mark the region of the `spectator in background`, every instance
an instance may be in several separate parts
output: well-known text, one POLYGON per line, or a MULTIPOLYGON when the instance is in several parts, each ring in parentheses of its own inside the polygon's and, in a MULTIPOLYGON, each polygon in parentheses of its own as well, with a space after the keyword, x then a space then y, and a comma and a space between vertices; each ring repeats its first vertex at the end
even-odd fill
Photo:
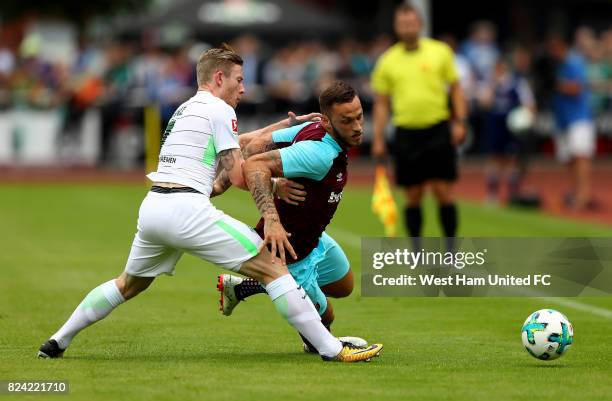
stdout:
POLYGON ((244 62, 243 67, 243 71, 245 91, 242 101, 241 109, 244 111, 244 107, 249 105, 256 104, 263 102, 265 94, 261 85, 262 65, 262 58, 260 52, 261 48, 261 44, 258 38, 250 34, 246 34, 233 39, 231 45, 239 55, 240 54, 244 62))
POLYGON ((511 131, 508 122, 508 115, 519 107, 525 107, 529 113, 535 113, 535 102, 533 94, 526 80, 512 71, 510 63, 505 59, 500 57, 496 63, 492 80, 491 90, 487 92, 482 91, 477 101, 484 113, 484 122, 483 126, 485 153, 488 154, 486 183, 487 193, 487 202, 494 204, 499 203, 500 176, 505 173, 507 180, 509 198, 513 199, 518 195, 523 172, 518 168, 517 157, 520 150, 520 143, 511 131))
POLYGON ((7 109, 11 103, 11 92, 10 90, 11 78, 16 66, 16 60, 15 56, 9 47, 0 42, 0 111, 7 109))
POLYGON ((364 110, 370 110, 375 94, 370 83, 370 75, 378 59, 389 47, 393 45, 393 38, 390 34, 380 34, 376 36, 367 44, 366 51, 366 55, 368 59, 370 73, 367 78, 367 83, 363 85, 360 94, 364 106, 364 110))
POLYGON ((612 28, 609 28, 601 33, 600 40, 601 45, 602 49, 602 62, 607 72, 607 78, 604 89, 605 93, 605 106, 606 110, 612 110, 612 28))
POLYGON ((572 50, 577 52, 584 57, 597 41, 597 37, 592 27, 586 26, 581 26, 576 29, 574 36, 574 46, 572 50))
POLYGON ((567 41, 559 34, 552 34, 548 39, 547 44, 551 57, 557 62, 555 80, 555 94, 553 100, 553 110, 558 131, 555 138, 557 156, 561 162, 567 164, 571 173, 573 181, 571 191, 565 199, 566 206, 578 209, 584 209, 594 206, 591 196, 591 166, 596 144, 596 138, 595 127, 589 105, 589 93, 586 66, 579 54, 570 51, 567 41))
POLYGON ((339 70, 341 61, 337 53, 329 48, 319 41, 311 41, 306 44, 307 52, 307 59, 304 74, 304 81, 306 86, 312 89, 311 102, 307 109, 318 109, 318 97, 321 92, 330 85, 333 81, 337 79, 337 71, 339 70))
POLYGON ((142 47, 141 51, 136 54, 133 60, 128 60, 130 70, 133 74, 134 84, 140 89, 144 89, 144 94, 149 101, 156 102, 160 101, 160 91, 161 85, 166 76, 167 66, 170 60, 168 55, 164 53, 160 47, 158 34, 153 31, 148 31, 142 34, 141 43, 142 47))
POLYGON ((368 46, 367 55, 369 59, 370 65, 371 70, 380 56, 390 47, 394 44, 392 36, 388 34, 384 33, 378 35, 372 40, 368 46))
POLYGON ((264 68, 264 83, 269 96, 273 102, 273 107, 275 111, 286 110, 286 109, 302 111, 308 99, 310 94, 308 89, 304 83, 304 76, 307 59, 304 47, 298 44, 293 44, 280 49, 266 65, 264 68))
POLYGON ((601 43, 603 52, 603 56, 608 66, 612 68, 612 28, 609 28, 601 33, 601 43))
POLYGON ((368 54, 366 45, 363 43, 351 38, 345 38, 339 42, 337 47, 338 53, 338 67, 334 77, 347 82, 357 90, 361 97, 364 111, 368 112, 371 109, 372 99, 370 92, 370 76, 373 66, 373 64, 368 54))
POLYGON ((159 105, 161 117, 161 126, 166 127, 174 112, 178 107, 192 95, 192 85, 196 82, 195 77, 194 69, 188 57, 188 46, 176 49, 173 53, 164 57, 163 68, 156 84, 157 101, 159 105))
POLYGON ((597 114, 604 110, 607 104, 607 84, 610 78, 609 66, 605 63, 602 44, 597 38, 592 28, 583 26, 577 29, 575 36, 574 50, 585 60, 587 81, 591 92, 590 99, 590 106, 592 111, 597 114))
POLYGON ((417 10, 405 2, 396 7, 394 25, 399 41, 384 53, 378 61, 372 74, 371 85, 376 94, 374 105, 374 139, 372 149, 373 156, 380 158, 386 155, 385 129, 391 114, 395 130, 395 146, 396 183, 404 188, 406 199, 405 215, 407 230, 411 237, 421 237, 422 215, 421 205, 426 183, 430 183, 439 206, 439 216, 444 235, 448 238, 446 247, 452 249, 458 223, 458 215, 452 191, 453 184, 457 177, 457 157, 456 146, 465 138, 467 110, 454 62, 453 52, 446 44, 429 38, 421 38, 422 20, 417 10))
POLYGON ((467 62, 472 73, 472 81, 467 98, 470 102, 472 112, 469 117, 470 125, 474 133, 474 140, 478 143, 482 142, 484 119, 483 111, 478 106, 478 102, 474 101, 480 96, 480 92, 487 92, 491 90, 491 82, 495 63, 499 56, 500 52, 496 40, 496 28, 490 21, 478 21, 472 24, 470 31, 470 36, 462 44, 459 49, 459 54, 461 54, 467 62))
POLYGON ((497 34, 495 26, 489 21, 477 21, 472 27, 470 37, 462 44, 460 52, 466 57, 472 68, 477 81, 489 81, 492 75, 493 69, 496 61, 499 56, 500 52, 496 43, 496 36, 497 34))
POLYGON ((75 120, 88 108, 98 103, 104 92, 104 83, 102 79, 105 69, 107 65, 104 53, 96 44, 80 41, 80 50, 74 62, 70 73, 72 96, 69 101, 69 105, 71 117, 75 120))
POLYGON ((337 49, 339 57, 339 67, 337 72, 337 76, 340 80, 349 81, 351 85, 354 83, 357 73, 354 63, 356 61, 355 57, 357 52, 357 42, 351 38, 345 38, 338 43, 337 49))
POLYGON ((117 117, 122 115, 125 112, 124 107, 129 99, 128 95, 134 86, 134 77, 133 66, 131 62, 133 51, 132 47, 127 44, 117 43, 111 43, 106 50, 107 63, 104 78, 105 93, 101 109, 102 121, 102 127, 101 160, 108 161, 112 159, 111 150, 111 142, 116 129, 117 117))
POLYGON ((516 43, 511 46, 511 56, 512 62, 514 69, 514 73, 519 76, 528 80, 530 80, 532 72, 532 59, 531 52, 524 46, 520 44, 516 43))
POLYGON ((15 61, 15 57, 12 51, 0 41, 0 76, 4 77, 5 76, 9 76, 13 71, 15 67, 16 62, 15 61))

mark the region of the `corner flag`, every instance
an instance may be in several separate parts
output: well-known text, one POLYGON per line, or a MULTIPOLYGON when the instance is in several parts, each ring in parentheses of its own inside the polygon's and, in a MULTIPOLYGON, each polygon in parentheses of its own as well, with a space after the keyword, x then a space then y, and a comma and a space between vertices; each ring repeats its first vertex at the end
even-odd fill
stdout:
POLYGON ((384 166, 380 165, 376 167, 376 170, 374 188, 372 198, 372 212, 377 215, 384 226, 385 232, 385 236, 390 237, 394 237, 397 233, 397 219, 398 215, 397 206, 393 197, 386 174, 386 170, 384 166))

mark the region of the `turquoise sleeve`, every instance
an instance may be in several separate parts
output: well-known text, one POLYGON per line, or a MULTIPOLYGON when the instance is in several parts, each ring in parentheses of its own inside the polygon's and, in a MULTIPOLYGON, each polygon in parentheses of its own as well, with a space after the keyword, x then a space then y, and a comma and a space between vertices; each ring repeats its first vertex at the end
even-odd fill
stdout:
POLYGON ((338 152, 329 145, 320 141, 300 141, 288 147, 280 149, 284 177, 290 178, 303 177, 319 181, 323 179, 328 173, 338 152))
POLYGON ((272 135, 272 139, 274 143, 285 142, 292 142, 295 137, 303 128, 312 123, 313 122, 307 122, 298 125, 287 128, 282 129, 273 131, 272 135))

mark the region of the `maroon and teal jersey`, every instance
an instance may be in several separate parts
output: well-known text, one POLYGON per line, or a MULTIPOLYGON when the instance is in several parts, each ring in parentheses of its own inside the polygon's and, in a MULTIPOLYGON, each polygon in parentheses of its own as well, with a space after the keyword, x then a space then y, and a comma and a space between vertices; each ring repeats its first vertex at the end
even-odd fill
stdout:
MULTIPOLYGON (((320 123, 307 123, 289 128, 273 132, 273 141, 279 146, 283 167, 284 177, 288 178, 303 185, 306 192, 306 200, 295 205, 291 205, 279 199, 274 200, 282 224, 286 231, 291 233, 290 241, 300 261, 305 258, 317 245, 322 234, 332 218, 342 197, 344 187, 347 181, 347 170, 348 156, 346 152, 325 130, 320 123)), ((263 237, 263 219, 260 219, 255 230, 263 237)), ((287 262, 291 263, 296 261, 287 254, 287 262)))

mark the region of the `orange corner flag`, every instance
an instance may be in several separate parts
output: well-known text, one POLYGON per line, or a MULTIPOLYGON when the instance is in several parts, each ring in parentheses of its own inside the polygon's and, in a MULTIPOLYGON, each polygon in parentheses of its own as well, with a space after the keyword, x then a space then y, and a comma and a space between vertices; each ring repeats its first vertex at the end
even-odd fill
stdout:
POLYGON ((398 215, 397 206, 393 197, 387 177, 385 166, 377 166, 376 171, 374 187, 372 198, 372 212, 377 215, 384 226, 385 232, 385 236, 390 237, 396 236, 397 232, 397 221, 398 215))

